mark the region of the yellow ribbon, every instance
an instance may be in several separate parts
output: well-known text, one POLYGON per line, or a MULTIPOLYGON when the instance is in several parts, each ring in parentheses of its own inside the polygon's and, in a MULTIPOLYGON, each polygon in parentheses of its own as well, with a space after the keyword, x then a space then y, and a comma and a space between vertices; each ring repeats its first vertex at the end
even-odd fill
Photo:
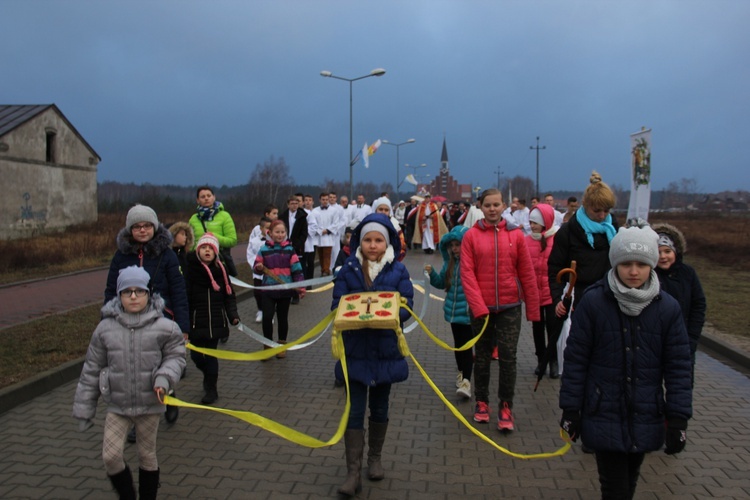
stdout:
MULTIPOLYGON (((207 410, 231 416, 266 430, 293 443, 312 448, 326 447, 338 443, 345 432, 351 407, 348 371, 342 336, 334 334, 332 338, 334 353, 339 353, 346 387, 346 404, 336 432, 328 441, 323 441, 252 412, 235 410, 188 403, 171 396, 164 396, 164 403, 168 405, 207 410)), ((427 383, 458 420, 474 434, 484 441, 503 453, 512 457, 522 459, 537 459, 561 456, 568 452, 571 446, 569 437, 561 430, 560 435, 565 442, 564 446, 553 452, 548 453, 522 454, 513 452, 499 445, 474 427, 444 395, 428 375, 408 348, 404 335, 399 335, 399 344, 403 343, 403 350, 416 366, 427 383)), ((269 358, 320 333, 335 316, 335 309, 307 333, 293 342, 274 348, 252 353, 240 353, 229 351, 199 348, 191 344, 187 345, 188 349, 222 359, 242 361, 254 361, 269 358)), ((446 349, 456 351, 469 349, 479 340, 488 323, 488 317, 486 318, 481 332, 473 339, 460 348, 452 348, 433 334, 408 306, 402 304, 428 335, 437 343, 446 349)))
POLYGON ((346 387, 346 401, 344 410, 335 433, 329 440, 323 441, 252 412, 233 410, 196 404, 188 403, 171 396, 164 396, 164 403, 167 405, 206 410, 231 416, 263 429, 291 442, 311 448, 318 448, 331 446, 340 441, 345 432, 348 421, 351 406, 347 365, 344 356, 341 360, 346 387))
POLYGON ((337 310, 332 311, 308 332, 299 338, 286 344, 256 352, 245 353, 216 349, 201 348, 189 343, 186 346, 187 349, 221 359, 237 361, 257 361, 267 359, 296 345, 303 343, 321 333, 334 318, 337 310))

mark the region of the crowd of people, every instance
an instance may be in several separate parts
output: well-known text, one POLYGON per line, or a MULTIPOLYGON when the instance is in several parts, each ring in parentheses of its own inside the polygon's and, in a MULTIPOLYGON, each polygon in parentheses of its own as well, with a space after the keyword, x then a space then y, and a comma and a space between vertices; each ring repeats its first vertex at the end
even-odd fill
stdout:
MULTIPOLYGON (((385 192, 370 204, 361 193, 354 201, 330 191, 313 195, 301 193, 289 194, 283 211, 270 203, 249 235, 246 260, 252 270, 257 312, 255 319, 271 344, 276 324, 278 345, 287 343, 290 305, 299 304, 309 287, 294 285, 317 275, 335 277, 331 310, 347 294, 371 291, 396 292, 411 305, 413 290, 403 259, 411 252, 442 253, 442 268, 425 267, 432 285, 445 291, 444 316, 454 336, 457 396, 474 399, 473 420, 481 424, 491 422, 495 401, 497 429, 507 433, 517 429, 513 409, 517 371, 517 351, 523 316, 532 323, 537 376, 561 377, 560 424, 574 442, 581 438, 585 451, 595 453, 603 498, 632 498, 645 454, 664 447, 667 453, 678 453, 685 447, 687 423, 690 418, 696 347, 705 318, 705 298, 696 272, 682 260, 687 244, 676 226, 638 223, 622 229, 611 212, 616 202, 614 193, 594 171, 580 201, 570 196, 564 212, 556 210, 554 197, 507 200, 496 188, 484 191, 475 204, 465 201, 444 205, 427 195, 393 203, 385 192), (572 302, 563 301, 567 278, 558 282, 558 273, 577 262, 572 302), (567 316, 572 320, 564 356, 564 370, 558 365, 557 342, 567 316), (500 364, 496 401, 489 395, 492 361, 500 364), (265 285, 288 284, 284 290, 262 290, 265 285), (475 336, 480 336, 473 349, 464 347, 475 336)), ((128 213, 106 283, 102 321, 93 337, 76 394, 74 414, 83 429, 90 427, 99 395, 108 402, 104 455, 106 472, 122 499, 134 492, 132 476, 122 454, 128 427, 139 447, 140 498, 155 498, 159 475, 155 449, 157 416, 163 412, 170 423, 178 419, 177 409, 160 405, 164 394, 172 394, 185 370, 185 342, 212 350, 228 337, 231 326, 240 323, 235 294, 228 277, 238 273, 229 251, 238 242, 233 220, 208 186, 198 188, 196 212, 189 221, 165 227, 151 208, 136 204, 128 213), (123 377, 133 369, 141 373, 134 384, 123 384, 123 377)), ((352 406, 344 437, 347 477, 338 492, 351 497, 359 492, 366 440, 368 479, 377 481, 386 475, 380 458, 388 427, 391 384, 407 380, 408 367, 393 330, 370 329, 342 332, 352 406)), ((203 405, 218 401, 218 360, 191 350, 191 359, 203 376, 203 405)), ((333 367, 338 386, 343 384, 342 364, 333 367)), ((401 324, 408 318, 402 309, 401 324)), ((285 349, 275 355, 286 358, 285 349)))

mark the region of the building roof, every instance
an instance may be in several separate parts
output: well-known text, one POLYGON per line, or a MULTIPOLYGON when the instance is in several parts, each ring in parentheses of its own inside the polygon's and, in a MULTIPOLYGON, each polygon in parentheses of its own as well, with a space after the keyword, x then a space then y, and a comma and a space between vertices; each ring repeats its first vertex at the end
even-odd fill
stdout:
POLYGON ((0 105, 0 138, 48 109, 52 108, 64 121, 89 150, 95 155, 99 162, 101 159, 94 149, 87 142, 59 109, 55 104, 31 105, 0 105))

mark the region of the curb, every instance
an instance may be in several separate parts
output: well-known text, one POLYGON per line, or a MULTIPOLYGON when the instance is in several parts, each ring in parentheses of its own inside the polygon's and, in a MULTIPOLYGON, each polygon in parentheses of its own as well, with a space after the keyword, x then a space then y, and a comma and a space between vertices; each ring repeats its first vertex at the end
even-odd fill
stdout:
MULTIPOLYGON (((16 407, 78 378, 83 366, 85 357, 79 358, 39 374, 29 379, 7 387, 0 390, 0 415, 16 407)), ((703 333, 699 342, 701 346, 737 364, 742 368, 747 371, 746 376, 750 371, 750 353, 743 351, 708 333, 703 333)), ((246 293, 238 296, 238 301, 244 301, 250 299, 254 294, 246 293)))

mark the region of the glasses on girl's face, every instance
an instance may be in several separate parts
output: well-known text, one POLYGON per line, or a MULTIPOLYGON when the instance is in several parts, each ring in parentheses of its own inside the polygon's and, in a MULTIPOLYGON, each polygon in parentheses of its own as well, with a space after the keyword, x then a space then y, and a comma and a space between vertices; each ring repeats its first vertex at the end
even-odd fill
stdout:
POLYGON ((153 229, 153 224, 149 223, 146 223, 142 224, 136 224, 131 226, 131 229, 134 233, 135 231, 148 230, 153 229))
POLYGON ((126 298, 131 297, 134 293, 136 297, 141 298, 148 294, 148 290, 142 289, 125 289, 120 292, 120 296, 124 298, 126 298))

